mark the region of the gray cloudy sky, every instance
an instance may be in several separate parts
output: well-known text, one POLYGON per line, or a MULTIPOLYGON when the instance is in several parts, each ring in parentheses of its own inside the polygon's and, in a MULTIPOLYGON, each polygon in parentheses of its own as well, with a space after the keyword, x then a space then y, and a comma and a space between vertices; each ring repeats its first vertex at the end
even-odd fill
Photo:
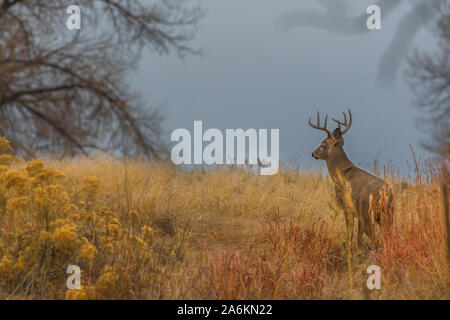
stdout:
MULTIPOLYGON (((353 125, 345 137, 345 149, 354 163, 369 167, 380 150, 380 163, 385 164, 391 159, 396 166, 404 167, 407 159, 411 158, 408 143, 418 148, 420 133, 414 127, 417 110, 413 107, 412 94, 404 79, 405 59, 393 83, 389 87, 377 85, 377 75, 380 59, 392 40, 400 19, 410 11, 413 1, 404 1, 386 18, 381 6, 382 29, 355 35, 339 35, 307 26, 281 31, 276 24, 284 14, 301 9, 325 10, 318 1, 282 0, 202 0, 198 2, 207 11, 192 45, 205 51, 203 56, 188 56, 181 60, 175 55, 162 57, 151 53, 145 53, 135 75, 136 87, 151 105, 162 105, 167 133, 165 138, 170 144, 170 133, 177 128, 186 128, 193 131, 193 120, 203 120, 203 128, 280 128, 280 159, 286 163, 296 153, 300 154, 298 162, 301 167, 324 167, 324 163, 314 160, 310 155, 324 137, 324 133, 310 128, 306 120, 318 110, 333 117, 339 117, 342 111, 351 108, 353 116, 353 125)), ((426 28, 422 28, 412 43, 412 47, 429 50, 434 44, 434 39, 426 28)), ((377 1, 347 0, 334 3, 344 3, 351 15, 364 15, 368 5, 377 1)))

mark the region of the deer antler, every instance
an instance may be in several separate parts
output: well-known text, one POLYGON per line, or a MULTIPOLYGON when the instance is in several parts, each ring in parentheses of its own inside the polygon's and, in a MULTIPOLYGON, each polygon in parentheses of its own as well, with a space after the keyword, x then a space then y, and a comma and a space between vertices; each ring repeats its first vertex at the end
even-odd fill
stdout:
POLYGON ((344 121, 345 122, 341 122, 333 118, 332 120, 336 122, 337 123, 339 128, 341 131, 341 135, 342 135, 347 132, 350 128, 352 123, 352 116, 350 111, 348 108, 349 118, 349 122, 347 125, 347 118, 345 113, 343 111, 344 121), (341 125, 347 128, 343 129, 345 130, 341 130, 341 125))
POLYGON ((313 125, 311 121, 311 118, 309 118, 308 123, 310 126, 316 129, 321 130, 326 132, 329 137, 331 136, 330 131, 328 131, 326 127, 327 125, 327 119, 328 115, 326 115, 323 128, 320 125, 320 119, 319 112, 317 112, 317 125, 313 125))

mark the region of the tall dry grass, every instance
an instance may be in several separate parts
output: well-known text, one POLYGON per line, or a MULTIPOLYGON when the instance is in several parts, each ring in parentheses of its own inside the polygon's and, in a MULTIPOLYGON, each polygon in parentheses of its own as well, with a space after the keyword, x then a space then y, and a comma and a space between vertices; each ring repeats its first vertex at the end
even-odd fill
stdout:
POLYGON ((328 176, 318 172, 283 169, 275 176, 257 176, 250 170, 223 167, 210 170, 187 171, 163 162, 117 161, 107 158, 24 162, 8 154, 10 144, 2 138, 0 147, 0 298, 37 299, 332 299, 362 298, 385 299, 448 299, 448 266, 446 262, 446 228, 442 215, 444 202, 440 190, 443 180, 436 166, 417 162, 411 182, 392 176, 387 177, 395 192, 396 204, 393 232, 385 235, 380 249, 370 251, 367 237, 363 249, 351 247, 352 285, 349 280, 347 234, 343 215, 334 204, 332 183, 328 176), (374 263, 382 268, 382 289, 365 294, 366 268, 374 263), (80 265, 82 286, 81 290, 67 290, 67 265, 80 265))

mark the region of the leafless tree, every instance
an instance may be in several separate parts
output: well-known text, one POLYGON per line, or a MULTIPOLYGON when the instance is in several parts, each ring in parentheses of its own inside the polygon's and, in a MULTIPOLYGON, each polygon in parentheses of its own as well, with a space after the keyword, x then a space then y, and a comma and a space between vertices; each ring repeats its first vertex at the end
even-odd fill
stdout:
POLYGON ((134 154, 157 155, 163 148, 161 141, 161 115, 159 111, 149 108, 127 83, 127 78, 135 66, 143 49, 149 49, 160 54, 167 54, 173 51, 180 55, 196 52, 189 45, 202 13, 199 7, 182 0, 88 0, 80 1, 0 0, 0 135, 7 137, 18 151, 24 154, 43 151, 64 154, 87 153, 95 149, 122 154, 134 154), (81 7, 82 25, 81 30, 70 30, 66 27, 67 7, 76 3, 81 7))
POLYGON ((409 67, 407 73, 407 80, 415 92, 417 97, 416 101, 419 108, 423 111, 423 115, 420 121, 421 126, 428 134, 428 139, 423 141, 423 146, 429 150, 450 157, 450 3, 447 1, 442 1, 440 7, 440 14, 435 27, 435 31, 438 41, 438 48, 437 52, 433 54, 416 52, 409 60, 409 67))
MULTIPOLYGON (((408 2, 411 8, 405 13, 399 21, 393 37, 389 45, 383 53, 380 59, 378 71, 378 79, 380 84, 387 85, 393 81, 403 61, 405 61, 416 36, 421 29, 429 24, 433 20, 437 13, 435 8, 440 0, 378 0, 372 2, 381 8, 383 22, 389 18, 394 11, 404 2, 408 2)), ((350 14, 349 10, 353 5, 346 0, 316 0, 323 6, 324 10, 308 9, 293 10, 282 15, 279 19, 277 23, 280 29, 289 30, 296 28, 303 28, 308 27, 320 29, 334 34, 346 36, 351 36, 367 34, 371 31, 366 27, 366 21, 368 16, 365 11, 355 15, 350 14)))

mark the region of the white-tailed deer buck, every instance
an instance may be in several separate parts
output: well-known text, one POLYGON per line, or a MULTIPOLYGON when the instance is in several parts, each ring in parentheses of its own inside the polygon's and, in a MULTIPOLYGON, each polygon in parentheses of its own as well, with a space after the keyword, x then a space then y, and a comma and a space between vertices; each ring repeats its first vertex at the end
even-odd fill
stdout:
POLYGON ((381 179, 355 166, 348 158, 343 148, 344 143, 343 136, 350 128, 352 123, 352 116, 349 109, 349 123, 344 112, 344 122, 333 119, 339 126, 331 133, 327 129, 327 121, 328 115, 326 115, 323 126, 320 125, 320 121, 319 112, 317 112, 317 125, 312 124, 311 117, 308 122, 311 127, 327 132, 327 137, 323 140, 321 144, 311 155, 316 159, 325 160, 330 175, 334 183, 337 203, 344 211, 347 228, 351 241, 353 232, 353 218, 358 218, 358 235, 357 239, 358 247, 361 245, 362 237, 364 232, 370 239, 373 247, 375 244, 377 236, 375 230, 376 224, 380 225, 381 230, 389 230, 393 221, 393 194, 388 184, 381 179))

